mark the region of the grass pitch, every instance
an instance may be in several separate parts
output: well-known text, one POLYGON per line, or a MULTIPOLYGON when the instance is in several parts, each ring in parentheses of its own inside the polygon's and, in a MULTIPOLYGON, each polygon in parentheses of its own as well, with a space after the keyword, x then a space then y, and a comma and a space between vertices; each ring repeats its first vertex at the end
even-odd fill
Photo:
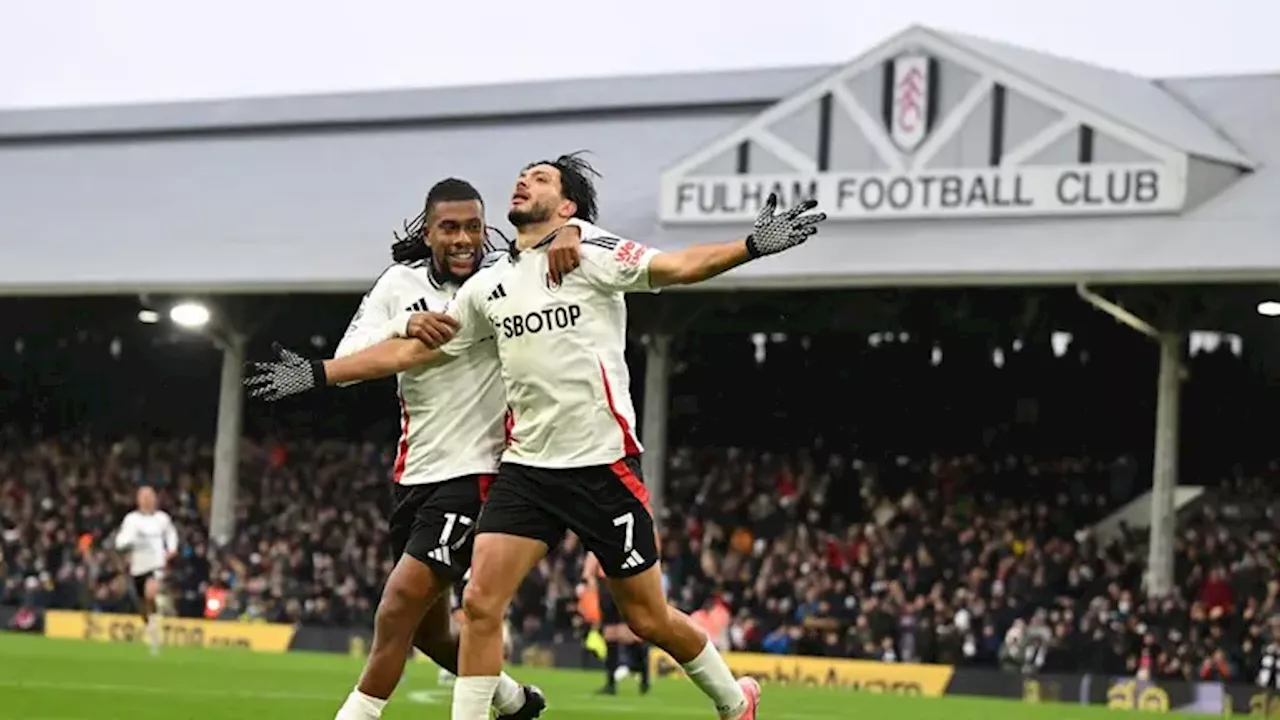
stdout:
MULTIPOLYGON (((332 717, 354 684, 362 665, 361 658, 319 654, 255 654, 240 650, 172 648, 153 658, 142 644, 103 644, 0 633, 0 719, 13 720, 240 720, 251 717, 278 720, 326 720, 332 717)), ((1103 708, 962 698, 927 699, 895 697, 842 690, 766 685, 759 720, 844 720, 870 718, 917 720, 1121 720, 1131 714, 1103 708)), ((716 720, 709 704, 685 679, 659 679, 652 693, 641 698, 632 679, 622 683, 617 697, 598 697, 592 693, 601 683, 600 674, 516 667, 511 670, 518 680, 538 684, 548 696, 550 708, 544 716, 550 720, 716 720)), ((437 686, 434 665, 412 662, 398 691, 383 716, 388 720, 448 720, 450 705, 450 689, 437 686)))

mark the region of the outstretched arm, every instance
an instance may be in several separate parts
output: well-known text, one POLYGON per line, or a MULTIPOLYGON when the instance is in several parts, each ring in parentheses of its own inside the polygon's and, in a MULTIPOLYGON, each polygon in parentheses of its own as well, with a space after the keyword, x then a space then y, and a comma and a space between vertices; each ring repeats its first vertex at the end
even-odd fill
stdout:
POLYGON ((327 385, 339 385, 388 377, 438 359, 443 354, 438 350, 432 350, 416 338, 391 338, 354 353, 322 361, 322 369, 327 385))
POLYGON ((656 253, 649 262, 648 270, 650 287, 655 289, 670 286, 696 284, 724 273, 753 259, 745 239, 727 242, 694 245, 677 251, 656 253))
POLYGON ((448 313, 419 312, 411 314, 403 327, 403 336, 385 339, 362 350, 321 362, 326 385, 343 385, 353 382, 383 378, 447 357, 458 356, 477 342, 489 336, 485 318, 474 311, 474 293, 460 292, 448 313))
POLYGON ((244 383, 251 398, 274 401, 328 386, 343 385, 386 377, 436 360, 443 356, 455 357, 487 334, 483 320, 473 324, 464 321, 459 329, 459 318, 471 318, 465 311, 470 307, 465 286, 449 313, 414 313, 405 324, 402 337, 389 338, 357 352, 327 360, 311 360, 275 344, 273 349, 277 357, 274 361, 248 363, 244 383), (428 344, 435 344, 439 336, 452 337, 440 350, 431 349, 428 344))
POLYGON ((442 338, 453 338, 459 322, 448 314, 424 312, 412 314, 398 337, 388 338, 363 349, 326 360, 308 359, 275 343, 273 349, 278 359, 274 361, 249 363, 244 381, 251 397, 271 401, 329 386, 344 386, 359 382, 383 378, 435 361, 443 355, 456 356, 465 345, 449 341, 449 350, 442 352, 431 348, 442 338))
POLYGON ((818 225, 826 218, 825 214, 808 212, 816 207, 816 201, 807 201, 783 212, 777 212, 777 198, 771 195, 756 220, 751 233, 742 239, 718 243, 698 244, 676 251, 664 252, 613 236, 602 229, 579 220, 571 220, 569 224, 578 225, 583 231, 584 243, 607 250, 607 255, 594 250, 588 274, 596 283, 609 289, 626 292, 651 291, 670 286, 695 284, 710 279, 757 258, 781 252, 804 242, 817 231, 818 225))

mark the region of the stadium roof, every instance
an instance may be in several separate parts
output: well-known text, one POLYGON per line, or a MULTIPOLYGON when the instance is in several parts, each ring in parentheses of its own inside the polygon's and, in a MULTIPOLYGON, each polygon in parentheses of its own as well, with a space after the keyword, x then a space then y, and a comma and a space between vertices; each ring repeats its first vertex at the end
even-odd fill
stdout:
POLYGON ((565 80, 425 89, 226 99, 158 104, 58 108, 0 112, 0 141, 7 143, 26 141, 38 142, 215 134, 370 128, 384 126, 552 119, 617 112, 736 107, 752 112, 831 70, 826 66, 781 69, 565 80))
POLYGON ((914 27, 838 66, 582 80, 339 95, 262 98, 154 105, 0 112, 0 239, 6 246, 0 289, 7 294, 190 290, 364 290, 386 263, 391 230, 416 213, 426 188, 444 175, 466 176, 491 200, 491 216, 499 214, 518 168, 527 161, 588 147, 601 171, 602 225, 667 249, 743 233, 742 219, 684 221, 665 212, 674 186, 726 171, 741 179, 810 170, 857 173, 933 172, 923 159, 894 149, 872 109, 898 62, 931 71, 928 104, 937 119, 915 152, 963 178, 1027 173, 1031 187, 1047 172, 1122 177, 1145 173, 1170 187, 1150 209, 1123 202, 1040 214, 992 206, 969 217, 934 217, 926 207, 897 218, 849 216, 830 221, 818 239, 795 252, 747 266, 717 281, 722 286, 759 287, 1008 282, 1018 283, 1272 280, 1280 276, 1280 244, 1271 239, 1280 223, 1280 134, 1280 74, 1152 80, 964 35, 914 27))
POLYGON ((1249 168, 1254 167, 1254 162, 1208 119, 1198 113, 1188 101, 1162 82, 1074 60, 1059 57, 1008 44, 956 33, 931 33, 940 39, 965 48, 987 60, 1095 111, 1110 117, 1134 131, 1145 133, 1191 155, 1249 168))

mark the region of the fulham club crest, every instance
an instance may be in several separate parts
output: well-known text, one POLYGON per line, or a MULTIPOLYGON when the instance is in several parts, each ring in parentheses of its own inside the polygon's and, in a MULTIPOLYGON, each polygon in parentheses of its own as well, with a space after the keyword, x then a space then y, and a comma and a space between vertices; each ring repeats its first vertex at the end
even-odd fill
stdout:
POLYGON ((929 135, 932 112, 932 64, 928 55, 902 55, 891 62, 891 72, 886 73, 886 81, 891 81, 891 91, 886 116, 890 137, 897 147, 907 153, 915 152, 929 135))

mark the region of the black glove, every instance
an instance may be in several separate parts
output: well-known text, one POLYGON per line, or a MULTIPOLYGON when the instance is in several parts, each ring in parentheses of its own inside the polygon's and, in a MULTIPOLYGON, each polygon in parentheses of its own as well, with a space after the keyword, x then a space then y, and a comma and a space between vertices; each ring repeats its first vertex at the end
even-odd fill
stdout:
POLYGON ((304 393, 328 386, 323 362, 306 358, 273 342, 273 350, 278 357, 276 361, 247 363, 243 382, 250 398, 273 402, 283 398, 304 393))
POLYGON ((780 214, 776 214, 778 199, 776 194, 771 194, 755 220, 753 232, 747 237, 746 242, 748 252, 752 259, 781 252, 804 242, 818 230, 817 224, 827 219, 825 213, 802 214, 818 206, 816 200, 806 200, 795 207, 780 214))

